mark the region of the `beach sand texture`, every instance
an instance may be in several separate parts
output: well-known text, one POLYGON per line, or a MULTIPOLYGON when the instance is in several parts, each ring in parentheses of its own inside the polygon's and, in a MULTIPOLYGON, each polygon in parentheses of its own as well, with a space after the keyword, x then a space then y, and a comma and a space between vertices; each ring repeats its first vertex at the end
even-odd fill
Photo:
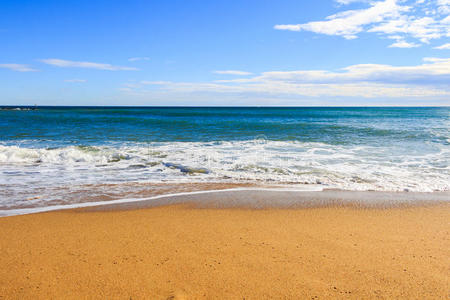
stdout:
POLYGON ((69 210, 0 218, 0 299, 270 299, 330 299, 334 298, 371 299, 385 298, 446 299, 450 298, 450 204, 444 204, 397 208, 314 207, 304 208, 269 208, 263 209, 202 207, 188 203, 147 208, 118 210, 69 210))

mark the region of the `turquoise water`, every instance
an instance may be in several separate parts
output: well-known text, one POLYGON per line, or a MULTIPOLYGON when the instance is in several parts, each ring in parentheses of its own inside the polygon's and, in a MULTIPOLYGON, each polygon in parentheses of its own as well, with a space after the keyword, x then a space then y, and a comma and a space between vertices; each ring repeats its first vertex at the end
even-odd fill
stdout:
POLYGON ((317 184, 326 187, 354 190, 425 191, 450 191, 450 108, 233 108, 172 108, 150 107, 146 108, 100 107, 45 107, 13 109, 2 107, 0 113, 0 206, 9 207, 36 195, 40 198, 37 205, 45 205, 45 199, 50 198, 49 187, 53 188, 51 197, 63 197, 54 191, 68 186, 72 189, 88 184, 176 181, 248 181, 284 183, 317 184))
POLYGON ((398 142, 415 143, 432 142, 448 144, 448 137, 450 108, 77 108, 49 107, 28 111, 0 110, 0 140, 4 143, 26 142, 33 141, 30 145, 55 146, 78 145, 102 145, 114 142, 172 142, 176 141, 191 142, 250 140, 263 134, 269 140, 285 141, 322 142, 332 144, 373 144, 398 142))

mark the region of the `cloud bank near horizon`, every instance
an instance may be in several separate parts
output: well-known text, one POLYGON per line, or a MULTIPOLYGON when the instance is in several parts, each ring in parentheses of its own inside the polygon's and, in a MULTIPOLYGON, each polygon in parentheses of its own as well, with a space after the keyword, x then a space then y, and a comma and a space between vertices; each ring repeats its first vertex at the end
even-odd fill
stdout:
POLYGON ((349 97, 372 98, 430 98, 437 97, 446 98, 450 97, 450 88, 448 84, 450 80, 450 58, 425 58, 423 64, 408 66, 398 66, 375 64, 360 64, 347 66, 335 71, 319 70, 270 71, 248 78, 241 78, 208 82, 143 81, 133 83, 125 83, 121 91, 134 95, 143 95, 156 92, 175 93, 199 93, 228 94, 261 95, 268 97, 290 96, 299 97, 349 97))

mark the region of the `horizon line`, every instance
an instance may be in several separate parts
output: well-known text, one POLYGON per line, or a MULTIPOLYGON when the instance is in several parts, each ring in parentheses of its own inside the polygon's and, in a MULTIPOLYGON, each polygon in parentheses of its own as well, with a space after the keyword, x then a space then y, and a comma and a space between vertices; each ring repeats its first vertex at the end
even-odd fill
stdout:
POLYGON ((214 105, 210 106, 206 105, 197 105, 199 106, 191 105, 38 105, 35 104, 31 105, 0 105, 0 108, 43 108, 58 107, 77 108, 75 107, 84 108, 99 108, 97 107, 106 108, 319 108, 323 107, 324 108, 346 108, 344 107, 369 108, 396 107, 401 108, 422 108, 427 107, 431 108, 433 107, 438 108, 442 107, 443 108, 450 107, 450 103, 449 105, 297 105, 244 105, 240 106, 224 105, 214 105))

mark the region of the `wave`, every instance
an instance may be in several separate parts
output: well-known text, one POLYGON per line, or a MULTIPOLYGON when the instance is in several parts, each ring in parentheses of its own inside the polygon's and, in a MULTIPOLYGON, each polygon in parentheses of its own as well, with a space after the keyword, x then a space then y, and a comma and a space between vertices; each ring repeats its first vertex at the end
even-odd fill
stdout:
POLYGON ((417 191, 443 191, 450 190, 450 150, 444 145, 429 145, 420 149, 410 149, 393 146, 389 147, 331 145, 323 143, 288 141, 268 141, 260 139, 250 141, 196 142, 177 142, 106 146, 72 146, 53 148, 34 148, 14 146, 0 146, 0 163, 4 172, 10 172, 9 178, 0 180, 0 184, 9 184, 44 181, 51 184, 69 180, 76 183, 92 183, 122 181, 163 180, 178 180, 186 177, 201 180, 252 180, 272 182, 284 182, 308 184, 320 184, 328 187, 352 190, 417 191))

